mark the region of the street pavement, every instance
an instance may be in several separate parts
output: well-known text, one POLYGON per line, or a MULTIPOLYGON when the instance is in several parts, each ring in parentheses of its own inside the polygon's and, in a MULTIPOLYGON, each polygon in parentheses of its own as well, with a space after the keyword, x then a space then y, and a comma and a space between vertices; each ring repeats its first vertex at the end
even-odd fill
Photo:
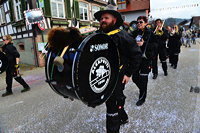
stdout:
MULTIPOLYGON (((121 126, 120 133, 196 133, 200 133, 200 93, 198 93, 198 89, 191 90, 191 86, 196 87, 200 86, 200 51, 199 53, 200 38, 198 44, 188 48, 182 47, 179 62, 177 69, 173 69, 168 64, 168 76, 165 77, 159 62, 159 72, 157 80, 152 80, 152 72, 149 76, 148 91, 146 102, 140 107, 136 106, 135 104, 138 99, 138 89, 131 80, 126 86, 125 93, 127 97, 125 108, 129 116, 129 123, 125 125, 121 126)), ((45 81, 45 77, 44 68, 21 68, 22 77, 31 85, 31 90, 27 92, 23 93, 20 92, 23 87, 14 81, 13 86, 13 95, 5 97, 0 97, 0 133, 54 133, 106 133, 105 122, 106 118, 105 113, 106 112, 105 103, 95 108, 88 107, 78 100, 72 101, 64 98, 53 91, 45 81)), ((5 73, 0 75, 0 95, 5 92, 5 73)))

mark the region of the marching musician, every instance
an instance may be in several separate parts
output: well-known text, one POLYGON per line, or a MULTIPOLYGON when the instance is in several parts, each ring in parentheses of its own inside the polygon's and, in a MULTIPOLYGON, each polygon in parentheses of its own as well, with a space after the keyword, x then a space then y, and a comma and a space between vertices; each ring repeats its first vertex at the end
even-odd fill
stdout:
POLYGON ((153 79, 156 79, 158 75, 158 66, 157 64, 158 56, 159 54, 159 58, 162 64, 162 68, 164 72, 164 76, 167 76, 168 75, 167 68, 167 64, 166 60, 167 58, 167 54, 166 41, 168 37, 168 35, 167 30, 163 28, 164 22, 160 19, 158 19, 155 21, 156 27, 154 30, 154 33, 156 37, 157 43, 158 44, 155 56, 152 63, 153 70, 152 68, 153 75, 153 79))
POLYGON ((29 86, 24 80, 19 73, 19 65, 20 55, 16 48, 13 44, 12 40, 12 36, 8 35, 5 35, 3 38, 3 43, 5 44, 2 48, 3 51, 6 55, 8 59, 8 66, 6 70, 6 82, 7 86, 6 88, 6 92, 2 94, 2 97, 9 96, 7 95, 11 95, 13 94, 12 90, 12 86, 13 78, 14 76, 14 79, 24 87, 24 89, 20 91, 23 92, 25 92, 30 90, 30 88, 29 86))
POLYGON ((171 32, 170 33, 169 40, 167 45, 169 49, 169 59, 172 67, 175 69, 177 68, 177 65, 180 51, 181 43, 180 38, 181 40, 181 34, 179 34, 178 26, 176 25, 175 24, 172 28, 171 32))
POLYGON ((117 46, 119 51, 120 59, 120 66, 122 67, 120 71, 116 87, 113 93, 110 98, 106 101, 107 112, 106 117, 106 125, 107 133, 119 133, 120 127, 120 125, 128 122, 128 116, 124 109, 125 99, 126 98, 123 92, 125 85, 129 80, 132 74, 138 71, 139 66, 141 58, 141 53, 140 49, 136 44, 136 43, 132 37, 125 31, 118 28, 123 24, 123 20, 121 14, 115 10, 112 10, 115 8, 109 8, 109 6, 114 6, 112 5, 108 5, 106 10, 102 10, 95 13, 94 15, 96 19, 100 22, 100 28, 98 32, 102 32, 107 34, 110 35, 114 42, 117 46))
POLYGON ((139 16, 137 19, 137 30, 133 31, 132 34, 133 38, 136 39, 137 45, 140 46, 142 53, 142 61, 140 65, 139 70, 138 72, 133 74, 132 77, 133 82, 136 84, 139 89, 139 99, 136 104, 137 106, 141 106, 145 101, 147 94, 148 75, 151 70, 152 57, 154 56, 155 52, 154 52, 156 45, 155 37, 151 29, 147 28, 148 20, 146 16, 139 16))

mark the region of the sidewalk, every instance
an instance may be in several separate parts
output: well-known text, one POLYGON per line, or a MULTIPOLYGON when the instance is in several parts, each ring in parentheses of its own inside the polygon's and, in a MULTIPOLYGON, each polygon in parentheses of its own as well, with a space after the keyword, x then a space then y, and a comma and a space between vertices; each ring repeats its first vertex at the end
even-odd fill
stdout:
MULTIPOLYGON (((20 64, 20 74, 21 74, 23 79, 29 84, 32 80, 37 80, 38 78, 41 79, 41 73, 45 73, 44 72, 44 67, 37 67, 30 65, 20 64)), ((5 79, 6 74, 4 71, 1 75, 0 73, 0 91, 4 90, 6 88, 6 84, 5 79)), ((21 85, 14 80, 13 81, 13 89, 14 89, 19 86, 21 87, 21 85)), ((42 74, 42 80, 45 77, 45 76, 46 75, 42 74)))

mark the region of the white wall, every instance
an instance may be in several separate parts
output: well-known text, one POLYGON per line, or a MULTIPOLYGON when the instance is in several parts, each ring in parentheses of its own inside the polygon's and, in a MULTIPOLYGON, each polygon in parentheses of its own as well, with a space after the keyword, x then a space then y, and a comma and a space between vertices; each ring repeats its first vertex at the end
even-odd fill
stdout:
POLYGON ((146 16, 146 12, 144 11, 138 11, 136 12, 132 12, 120 13, 125 16, 125 22, 130 22, 134 20, 138 20, 136 19, 140 16, 146 16))

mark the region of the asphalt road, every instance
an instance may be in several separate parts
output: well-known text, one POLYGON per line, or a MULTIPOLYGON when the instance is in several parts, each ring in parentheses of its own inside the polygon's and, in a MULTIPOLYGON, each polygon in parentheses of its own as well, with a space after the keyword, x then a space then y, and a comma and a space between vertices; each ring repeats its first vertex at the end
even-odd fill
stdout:
MULTIPOLYGON (((138 108, 135 104, 138 98, 138 89, 131 80, 127 85, 125 91, 127 98, 125 108, 129 116, 129 123, 121 127, 120 132, 123 133, 136 133, 140 132, 144 133, 200 133, 200 93, 195 93, 199 91, 191 91, 191 86, 200 86, 200 56, 199 47, 200 43, 189 48, 182 47, 182 51, 180 55, 180 60, 177 69, 174 69, 169 66, 168 71, 169 75, 165 77, 159 63, 159 74, 156 80, 152 80, 152 74, 149 75, 148 94, 145 104, 138 108)), ((31 89, 29 92, 21 93, 22 86, 14 81, 13 88, 13 95, 5 97, 0 97, 0 132, 29 133, 29 132, 36 133, 64 133, 105 133, 105 113, 106 111, 105 104, 99 106, 95 108, 88 107, 78 100, 71 101, 60 96, 51 89, 45 81, 44 68, 33 68, 31 69, 22 69, 23 77, 30 85, 31 89)), ((0 95, 5 92, 5 73, 0 76, 0 95)))

